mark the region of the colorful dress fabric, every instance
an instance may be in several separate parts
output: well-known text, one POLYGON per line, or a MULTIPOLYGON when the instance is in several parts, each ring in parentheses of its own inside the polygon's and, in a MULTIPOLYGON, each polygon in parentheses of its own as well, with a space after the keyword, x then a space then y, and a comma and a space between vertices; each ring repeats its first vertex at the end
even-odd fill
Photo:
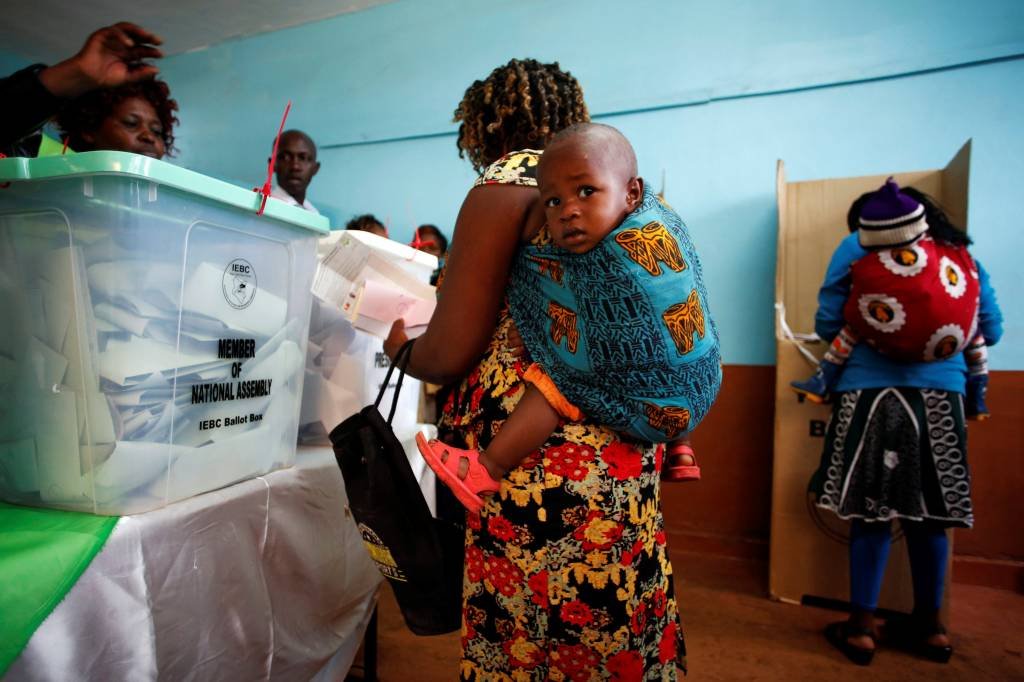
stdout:
MULTIPOLYGON (((660 450, 625 441, 615 431, 591 421, 562 425, 547 442, 507 475, 498 494, 488 498, 481 515, 470 515, 467 522, 461 680, 673 680, 685 665, 685 649, 673 587, 659 494, 660 450)), ((509 352, 507 338, 512 322, 507 306, 502 310, 494 336, 478 365, 456 389, 445 406, 439 428, 442 440, 461 447, 486 447, 521 398, 525 387, 522 377, 526 367, 509 352)), ((501 183, 534 186, 538 152, 523 151, 508 155, 490 167, 477 184, 501 183)), ((537 245, 550 243, 545 230, 532 241, 537 245)))
POLYGON ((872 251, 851 265, 851 292, 844 309, 844 317, 861 338, 887 356, 900 362, 913 362, 943 360, 963 351, 976 333, 981 289, 979 271, 966 247, 937 241, 926 235, 908 245, 872 251))
POLYGON ((519 253, 510 275, 508 296, 513 319, 533 360, 541 365, 567 400, 598 422, 647 442, 667 442, 688 433, 703 419, 717 395, 722 377, 718 335, 708 307, 699 259, 682 219, 647 187, 640 205, 589 252, 577 255, 551 244, 529 244, 519 253))

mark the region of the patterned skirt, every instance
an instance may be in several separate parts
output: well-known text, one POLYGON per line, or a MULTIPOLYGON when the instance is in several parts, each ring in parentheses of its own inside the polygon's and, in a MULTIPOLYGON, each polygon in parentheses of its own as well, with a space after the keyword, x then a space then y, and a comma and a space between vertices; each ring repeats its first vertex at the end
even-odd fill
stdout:
POLYGON ((655 448, 639 449, 607 434, 590 445, 566 440, 566 434, 556 433, 547 447, 535 453, 507 477, 499 494, 490 498, 481 514, 468 516, 464 587, 463 657, 459 676, 465 680, 674 680, 685 665, 685 651, 674 592, 658 491, 658 464, 655 448))
POLYGON ((972 527, 973 521, 965 421, 961 394, 947 391, 899 387, 845 392, 838 397, 826 435, 821 464, 811 480, 810 491, 817 496, 817 505, 844 519, 858 518, 874 521, 886 521, 896 518, 939 522, 949 527, 972 527))

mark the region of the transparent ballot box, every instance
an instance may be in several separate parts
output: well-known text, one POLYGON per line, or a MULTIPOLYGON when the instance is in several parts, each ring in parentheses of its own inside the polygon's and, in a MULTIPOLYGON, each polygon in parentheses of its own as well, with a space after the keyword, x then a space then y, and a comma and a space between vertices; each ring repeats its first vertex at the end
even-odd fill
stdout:
POLYGON ((326 219, 271 199, 258 217, 259 194, 167 163, 128 153, 92 152, 61 157, 0 160, 0 307, 0 492, 0 498, 10 502, 107 514, 138 513, 291 464, 294 460, 317 238, 328 229, 326 219))

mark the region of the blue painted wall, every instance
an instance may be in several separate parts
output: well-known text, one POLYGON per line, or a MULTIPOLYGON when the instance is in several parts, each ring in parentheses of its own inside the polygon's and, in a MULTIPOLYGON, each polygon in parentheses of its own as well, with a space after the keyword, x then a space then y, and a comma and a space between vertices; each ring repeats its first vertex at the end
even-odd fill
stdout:
MULTIPOLYGON (((1024 233, 1013 201, 1024 179, 1024 99, 1008 90, 1012 82, 1024 83, 1024 59, 822 90, 813 90, 601 118, 622 130, 636 146, 642 173, 657 187, 665 169, 668 199, 687 220, 700 250, 709 281, 714 313, 721 329, 726 362, 746 364, 774 363, 773 309, 776 224, 774 187, 776 158, 785 159, 789 180, 850 176, 943 167, 967 139, 973 136, 969 223, 977 242, 974 252, 995 278, 1008 324, 1006 343, 993 351, 993 364, 998 369, 1024 369, 1024 304, 1012 294, 1024 248, 1024 233), (936 107, 935 97, 947 100, 936 107)), ((371 210, 389 218, 398 238, 407 239, 409 226, 426 220, 451 225, 462 194, 475 177, 465 161, 457 159, 453 136, 332 149, 323 154, 324 169, 317 180, 320 196, 334 200, 324 185, 337 191, 356 210, 371 210)))
POLYGON ((255 115, 283 108, 283 99, 292 98, 311 124, 323 125, 322 144, 339 144, 450 131, 450 115, 468 83, 510 57, 528 55, 544 60, 559 60, 574 71, 586 86, 589 105, 598 113, 627 111, 917 71, 1024 52, 1024 6, 1012 0, 965 3, 955 0, 869 0, 857 3, 824 3, 808 0, 724 0, 720 2, 641 0, 625 3, 614 0, 498 0, 485 3, 456 0, 404 0, 370 10, 221 45, 168 60, 166 71, 192 94, 201 95, 211 109, 224 117, 196 122, 197 129, 216 131, 241 139, 248 131, 234 129, 238 114, 234 97, 241 97, 255 115))
POLYGON ((311 197, 338 225, 355 213, 372 212, 389 219, 394 238, 407 240, 416 222, 434 222, 449 229, 474 173, 456 155, 451 114, 467 85, 514 55, 559 61, 581 79, 593 114, 623 130, 635 144, 643 172, 657 187, 666 172, 668 200, 683 213, 701 250, 728 363, 771 364, 774 359, 772 303, 775 255, 775 159, 784 158, 791 181, 942 167, 967 138, 974 138, 969 222, 978 242, 975 253, 993 274, 1008 322, 1006 342, 992 354, 997 369, 1024 369, 1024 301, 1014 292, 1024 240, 1016 200, 1024 178, 1024 3, 1013 0, 864 0, 856 3, 738 0, 718 2, 583 0, 402 1, 380 7, 166 59, 162 69, 182 107, 180 164, 249 185, 258 184, 286 100, 294 101, 289 126, 307 130, 320 144, 323 169, 311 188, 311 197))

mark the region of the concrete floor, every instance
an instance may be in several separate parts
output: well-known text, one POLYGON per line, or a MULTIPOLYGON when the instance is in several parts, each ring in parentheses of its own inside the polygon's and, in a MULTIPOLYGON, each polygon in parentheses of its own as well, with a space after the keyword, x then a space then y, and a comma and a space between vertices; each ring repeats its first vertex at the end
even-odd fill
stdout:
MULTIPOLYGON (((837 612, 770 601, 766 598, 767 566, 761 562, 679 553, 673 555, 687 641, 689 669, 688 681, 719 680, 837 680, 908 681, 919 680, 1024 681, 1024 595, 971 585, 955 584, 951 615, 951 636, 956 651, 950 664, 941 665, 918 659, 899 651, 880 648, 869 670, 855 666, 827 644, 820 632, 827 623, 845 617, 837 612)), ((459 633, 436 637, 416 637, 405 628, 389 588, 383 589, 380 604, 378 678, 384 682, 432 682, 458 679, 459 633)))

